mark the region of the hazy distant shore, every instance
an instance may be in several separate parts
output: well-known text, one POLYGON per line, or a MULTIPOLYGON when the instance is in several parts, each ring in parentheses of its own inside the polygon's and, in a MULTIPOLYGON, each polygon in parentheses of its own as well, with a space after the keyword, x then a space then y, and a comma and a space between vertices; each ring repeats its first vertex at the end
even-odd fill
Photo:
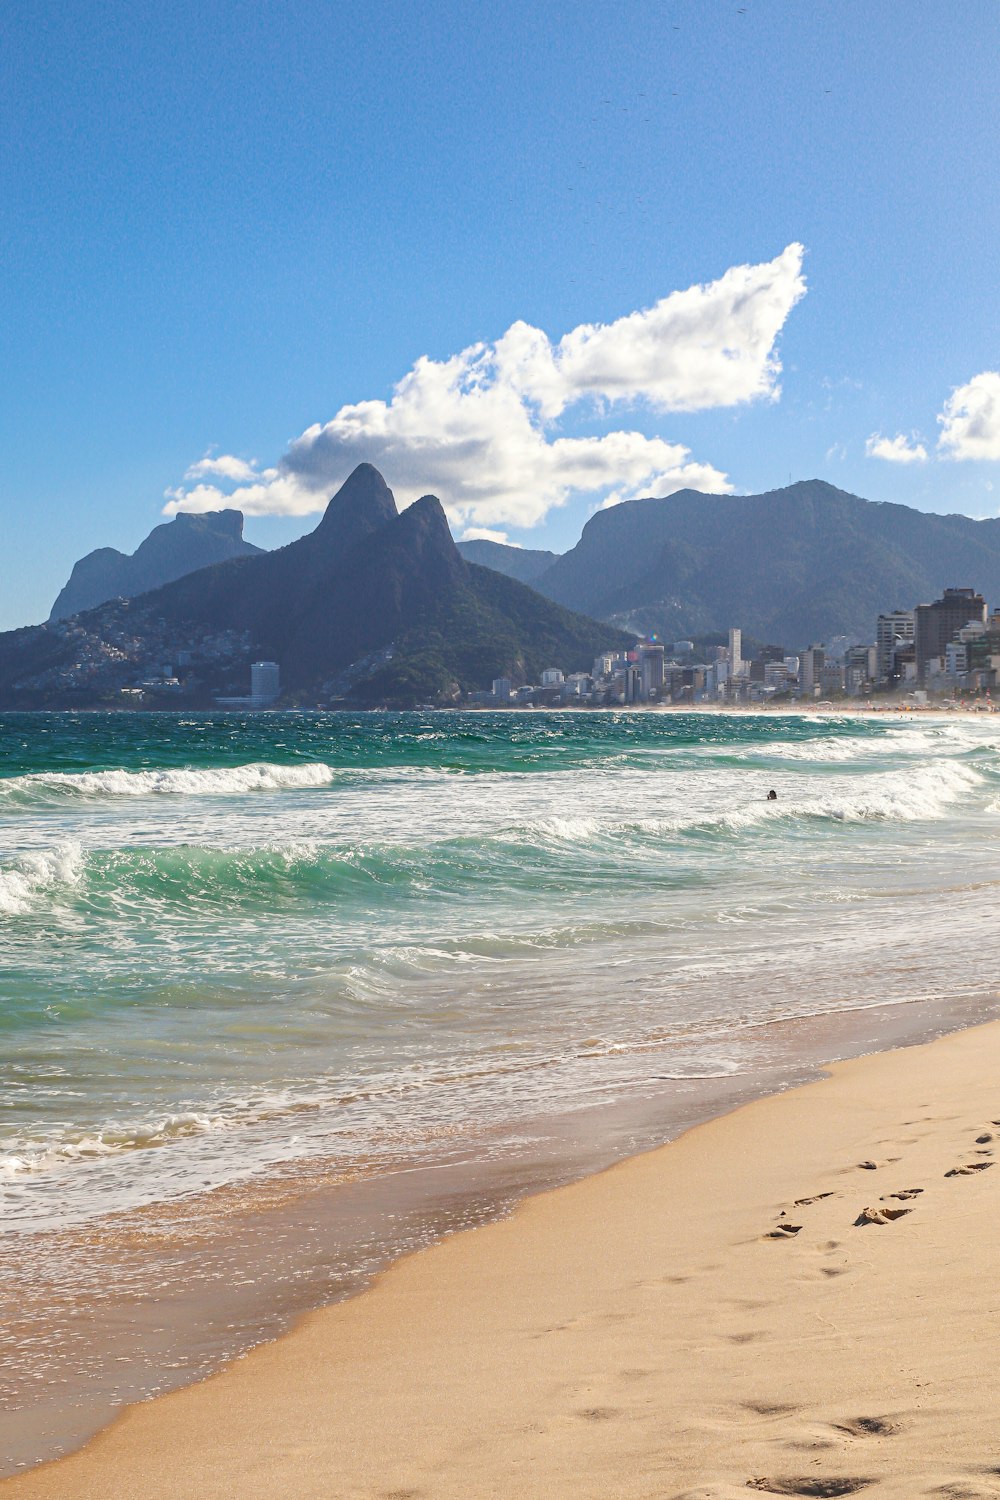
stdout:
POLYGON ((101 1500, 113 1493, 141 1500, 342 1495, 736 1497, 751 1489, 780 1494, 995 1494, 997 1463, 992 1424, 996 1275, 992 1245, 1000 1181, 992 1170, 1000 1124, 1000 1026, 996 1024, 837 1066, 827 1080, 756 1102, 598 1176, 528 1201, 509 1220, 454 1237, 395 1266, 366 1294, 305 1319, 288 1338, 260 1348, 210 1381, 133 1408, 79 1454, 0 1485, 9 1500, 101 1500))

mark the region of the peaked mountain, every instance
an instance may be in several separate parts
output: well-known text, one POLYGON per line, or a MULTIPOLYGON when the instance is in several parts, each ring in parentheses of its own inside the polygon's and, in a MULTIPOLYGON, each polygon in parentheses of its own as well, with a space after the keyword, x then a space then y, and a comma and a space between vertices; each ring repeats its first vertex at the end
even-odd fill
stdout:
POLYGON ((362 702, 410 703, 463 690, 488 688, 493 677, 538 681, 544 667, 555 664, 569 670, 589 667, 598 651, 631 643, 632 637, 561 608, 515 580, 462 560, 438 498, 425 496, 400 514, 381 474, 362 463, 334 496, 316 530, 279 550, 234 559, 195 572, 132 600, 118 599, 67 621, 0 635, 0 704, 27 706, 36 701, 111 701, 145 672, 162 672, 159 663, 182 663, 204 699, 221 691, 247 691, 249 661, 260 656, 280 663, 283 690, 294 696, 337 691, 362 702))
POLYGON ((457 542, 458 551, 466 561, 486 567, 525 583, 532 583, 556 561, 559 555, 550 551, 521 548, 484 539, 457 542))
POLYGON ((947 586, 974 586, 992 603, 1000 603, 1000 521, 922 513, 902 505, 868 501, 817 479, 756 495, 723 497, 684 489, 666 498, 639 499, 597 513, 586 523, 579 542, 535 580, 535 587, 563 605, 638 631, 656 633, 669 640, 742 626, 748 635, 798 648, 843 633, 871 641, 878 612, 932 600, 947 586))
POLYGON ((51 609, 50 620, 64 619, 117 597, 134 597, 201 568, 233 557, 255 555, 262 550, 243 540, 243 514, 239 510, 229 509, 199 514, 180 513, 171 521, 157 526, 130 556, 112 548, 99 548, 78 561, 51 609))

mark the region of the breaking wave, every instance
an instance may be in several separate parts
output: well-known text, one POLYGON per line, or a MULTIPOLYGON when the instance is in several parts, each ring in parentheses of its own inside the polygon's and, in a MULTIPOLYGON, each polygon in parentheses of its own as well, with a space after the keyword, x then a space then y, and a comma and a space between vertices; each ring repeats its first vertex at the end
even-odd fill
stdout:
POLYGON ((170 768, 139 770, 113 768, 97 771, 71 772, 39 772, 0 780, 0 798, 29 802, 60 800, 67 798, 139 797, 163 795, 192 796, 217 796, 289 789, 306 789, 327 786, 334 780, 334 769, 323 763, 288 765, 259 762, 239 766, 207 768, 170 768))
POLYGON ((0 915, 16 916, 30 911, 42 895, 78 885, 84 872, 86 858, 79 843, 66 843, 51 851, 42 851, 25 854, 12 866, 0 869, 0 915))

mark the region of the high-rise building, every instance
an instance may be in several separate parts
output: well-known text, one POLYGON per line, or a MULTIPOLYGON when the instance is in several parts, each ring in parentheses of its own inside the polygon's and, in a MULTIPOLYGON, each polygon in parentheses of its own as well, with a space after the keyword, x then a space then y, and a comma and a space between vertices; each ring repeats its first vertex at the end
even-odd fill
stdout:
POLYGON ((985 622, 987 618, 987 606, 983 597, 972 588, 950 588, 945 590, 942 597, 930 604, 917 606, 914 612, 914 639, 917 681, 922 685, 933 672, 940 669, 947 645, 956 638, 963 627, 974 622, 985 622))
POLYGON ((870 685, 876 680, 877 662, 877 650, 876 646, 856 645, 849 648, 845 657, 845 686, 848 694, 856 696, 870 689, 870 685))
POLYGON ((656 699, 660 696, 664 681, 664 648, 662 644, 651 642, 641 644, 639 651, 639 667, 641 683, 641 693, 644 700, 656 699))
POLYGON ((819 672, 820 693, 823 698, 833 697, 843 692, 845 687, 845 669, 843 663, 839 661, 824 661, 819 672))
POLYGON ((280 691, 280 672, 279 665, 272 661, 258 661, 251 664, 251 699, 255 707, 268 705, 278 698, 280 691))
POLYGON ((638 668, 631 664, 626 664, 620 675, 616 674, 620 682, 623 695, 622 701, 627 704, 632 704, 641 701, 641 680, 638 668))
POLYGON ((898 680, 895 656, 898 645, 914 641, 914 610, 894 610, 878 616, 876 631, 876 680, 881 685, 891 685, 898 680))
POLYGON ((799 687, 801 696, 813 699, 820 684, 821 675, 825 660, 825 652, 822 646, 812 646, 799 655, 799 687))
POLYGON ((510 701, 512 690, 512 683, 510 678, 506 677, 501 677, 492 681, 492 686, 491 690, 493 698, 499 702, 506 704, 510 701))
POLYGON ((741 675, 743 670, 742 645, 742 632, 740 628, 730 628, 729 633, 728 657, 730 669, 730 675, 734 677, 741 675))

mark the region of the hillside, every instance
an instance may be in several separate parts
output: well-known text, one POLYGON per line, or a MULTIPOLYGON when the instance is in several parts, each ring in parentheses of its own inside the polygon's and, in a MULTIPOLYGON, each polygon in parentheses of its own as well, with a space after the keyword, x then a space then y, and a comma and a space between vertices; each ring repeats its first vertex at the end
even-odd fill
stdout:
POLYGON ((458 553, 468 562, 486 567, 522 582, 531 584, 555 562, 559 555, 550 551, 516 547, 483 539, 457 542, 458 553))
POLYGON ((667 640, 742 626, 750 635, 798 648, 841 632, 872 640, 878 612, 930 600, 950 585, 973 585, 991 602, 1000 602, 1000 521, 928 514, 900 505, 872 502, 813 479, 757 496, 719 496, 684 490, 664 499, 641 499, 598 512, 586 524, 579 542, 541 575, 533 586, 561 604, 636 630, 655 631, 667 640))
POLYGON ((427 495, 400 514, 382 477, 369 465, 360 465, 334 497, 315 531, 282 549, 232 560, 199 571, 130 601, 117 600, 67 621, 0 635, 0 705, 7 707, 109 701, 144 672, 161 672, 161 664, 184 664, 182 692, 208 702, 212 693, 246 691, 250 661, 260 656, 280 663, 283 690, 293 698, 342 693, 356 701, 400 704, 487 687, 495 676, 509 676, 514 683, 538 679, 543 668, 554 664, 569 670, 588 668, 599 650, 631 643, 631 637, 560 607, 515 580, 463 561, 454 543, 440 501, 427 495))
POLYGON ((257 555, 263 550, 243 540, 243 514, 240 510, 230 509, 199 514, 178 514, 172 521, 157 526, 130 556, 112 548, 98 548, 78 561, 51 609, 50 620, 64 619, 118 597, 135 597, 201 568, 239 556, 257 555))

